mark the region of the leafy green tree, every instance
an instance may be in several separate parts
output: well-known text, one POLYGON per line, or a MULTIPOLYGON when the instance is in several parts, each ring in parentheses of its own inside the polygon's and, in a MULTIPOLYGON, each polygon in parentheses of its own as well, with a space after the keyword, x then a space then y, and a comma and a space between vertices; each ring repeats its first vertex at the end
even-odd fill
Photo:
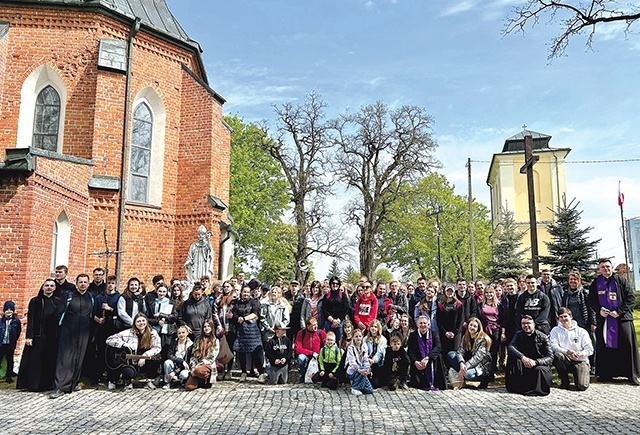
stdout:
POLYGON ((287 283, 294 278, 295 264, 295 260, 294 256, 295 248, 294 244, 296 229, 294 225, 280 222, 273 229, 272 237, 267 238, 259 253, 259 270, 256 276, 259 280, 272 284, 278 275, 282 275, 287 283))
POLYGON ((546 227, 552 238, 552 242, 545 242, 549 252, 549 256, 540 256, 540 262, 550 266, 556 280, 566 284, 569 272, 575 269, 579 270, 586 282, 592 280, 594 276, 593 270, 594 256, 600 239, 593 241, 588 241, 588 234, 594 227, 579 228, 582 211, 577 210, 579 204, 575 198, 567 204, 565 197, 562 202, 554 212, 554 221, 546 227))
MULTIPOLYGON (((454 187, 450 185, 445 176, 439 173, 432 173, 415 184, 406 183, 401 186, 396 200, 389 205, 388 222, 381 226, 380 255, 389 266, 401 272, 403 276, 414 277, 423 275, 428 278, 438 276, 438 231, 440 234, 440 256, 444 281, 453 281, 459 276, 470 278, 471 268, 471 256, 467 197, 454 194, 454 187), (438 217, 431 213, 440 208, 443 210, 438 217)), ((488 209, 483 205, 474 201, 472 205, 474 216, 474 228, 477 269, 483 277, 490 254, 489 237, 491 233, 491 226, 488 209)))
POLYGON ((380 281, 381 282, 389 283, 390 281, 394 279, 394 277, 390 270, 387 268, 382 267, 377 269, 374 274, 374 278, 376 282, 380 281))
POLYGON ((518 229, 513 212, 503 208, 501 211, 501 224, 496 230, 493 237, 493 242, 491 246, 492 257, 488 265, 488 276, 493 282, 503 278, 516 278, 525 274, 529 269, 526 261, 523 256, 529 249, 521 249, 523 233, 518 229))
MULTIPOLYGON (((256 269, 265 256, 275 255, 268 252, 265 247, 278 245, 281 229, 281 218, 288 205, 287 185, 278 163, 267 153, 263 150, 263 144, 271 142, 262 129, 236 116, 226 116, 224 119, 233 131, 231 138, 231 162, 229 210, 234 220, 234 227, 241 237, 236 247, 236 263, 255 273, 256 269)), ((292 267, 293 261, 287 266, 292 267)))

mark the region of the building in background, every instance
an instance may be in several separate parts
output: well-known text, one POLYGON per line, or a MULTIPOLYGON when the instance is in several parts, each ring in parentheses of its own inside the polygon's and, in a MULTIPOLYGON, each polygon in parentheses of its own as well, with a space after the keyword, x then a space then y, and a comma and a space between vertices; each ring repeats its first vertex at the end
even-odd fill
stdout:
POLYGON ((528 201, 527 178, 526 174, 520 174, 520 168, 525 164, 525 136, 531 135, 533 145, 533 155, 540 157, 533 167, 539 255, 548 255, 548 250, 545 243, 552 240, 545 226, 553 221, 553 212, 561 204, 566 193, 565 158, 572 149, 566 148, 552 149, 549 145, 551 136, 527 130, 524 130, 506 139, 501 153, 494 154, 490 165, 487 181, 491 191, 491 210, 493 233, 499 231, 502 218, 502 208, 514 212, 514 217, 520 230, 523 232, 522 247, 526 248, 531 246, 529 235, 529 206, 528 201))
POLYGON ((57 264, 68 265, 70 278, 106 263, 105 251, 124 251, 109 257, 110 273, 118 272, 122 282, 134 275, 149 283, 153 275, 184 277, 185 256, 200 224, 211 232, 216 278, 233 274, 231 240, 235 240, 227 207, 229 197, 230 131, 221 114, 225 100, 210 87, 198 43, 191 40, 170 12, 164 0, 0 0, 0 300, 15 299, 21 312, 57 264), (103 233, 110 242, 105 248, 103 233))

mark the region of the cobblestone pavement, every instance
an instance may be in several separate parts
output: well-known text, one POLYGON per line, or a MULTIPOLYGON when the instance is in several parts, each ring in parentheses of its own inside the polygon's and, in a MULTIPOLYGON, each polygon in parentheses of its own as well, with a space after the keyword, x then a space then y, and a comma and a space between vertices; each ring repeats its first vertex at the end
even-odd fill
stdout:
POLYGON ((592 385, 586 392, 567 391, 554 388, 549 396, 542 398, 513 395, 500 386, 483 390, 466 389, 454 391, 427 392, 413 389, 393 392, 378 390, 370 396, 353 396, 346 390, 331 391, 307 385, 264 386, 251 382, 241 384, 234 381, 218 382, 212 388, 193 391, 135 389, 129 392, 87 388, 52 401, 46 394, 5 390, 0 392, 1 433, 123 434, 127 433, 148 434, 219 434, 349 434, 358 433, 383 435, 395 433, 496 434, 606 433, 623 434, 640 433, 640 388, 621 383, 592 385))

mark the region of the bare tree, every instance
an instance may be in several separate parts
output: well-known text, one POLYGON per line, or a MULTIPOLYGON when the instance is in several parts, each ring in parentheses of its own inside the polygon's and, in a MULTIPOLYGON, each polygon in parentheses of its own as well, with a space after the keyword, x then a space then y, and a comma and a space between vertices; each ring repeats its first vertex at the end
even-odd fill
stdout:
POLYGON ((588 1, 572 0, 559 1, 555 0, 528 0, 524 5, 515 7, 510 15, 505 19, 506 23, 503 31, 504 35, 516 32, 524 32, 527 26, 535 27, 546 16, 549 23, 560 23, 561 33, 550 41, 549 60, 563 55, 571 37, 584 33, 588 33, 586 44, 590 47, 598 24, 616 22, 621 22, 625 24, 625 34, 629 31, 631 25, 640 18, 640 7, 637 0, 624 3, 614 0, 592 0, 588 1))
POLYGON ((275 141, 264 141, 263 146, 280 164, 288 182, 297 234, 294 256, 296 263, 296 278, 301 281, 305 278, 305 271, 300 269, 301 261, 308 261, 309 256, 318 253, 340 258, 344 252, 340 241, 345 239, 338 238, 327 223, 325 199, 332 191, 333 180, 324 170, 328 165, 328 152, 332 145, 329 137, 330 129, 325 119, 324 110, 327 104, 314 91, 306 96, 303 104, 286 103, 280 106, 273 106, 277 116, 277 136, 275 141))
POLYGON ((380 255, 375 255, 379 247, 377 233, 382 222, 388 218, 388 207, 396 199, 400 184, 406 181, 416 181, 418 177, 428 174, 430 170, 439 165, 433 154, 437 145, 431 136, 433 119, 421 108, 413 106, 403 106, 395 110, 391 110, 381 102, 362 107, 356 114, 344 114, 332 124, 337 132, 335 141, 338 146, 333 165, 337 178, 346 184, 348 189, 355 189, 359 195, 346 206, 347 221, 356 224, 359 229, 359 247, 360 273, 371 277, 379 264, 380 255))

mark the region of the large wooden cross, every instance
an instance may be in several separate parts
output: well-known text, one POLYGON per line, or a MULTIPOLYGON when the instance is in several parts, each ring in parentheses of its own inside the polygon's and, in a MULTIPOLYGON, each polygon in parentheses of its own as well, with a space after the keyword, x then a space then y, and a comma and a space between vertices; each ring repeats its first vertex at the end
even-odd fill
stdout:
POLYGON ((106 257, 105 262, 105 282, 109 275, 109 260, 112 255, 118 255, 125 252, 124 250, 118 251, 114 251, 110 250, 108 243, 107 234, 107 230, 105 227, 103 230, 103 239, 105 246, 105 250, 103 251, 90 253, 87 255, 95 255, 101 257, 106 257))

